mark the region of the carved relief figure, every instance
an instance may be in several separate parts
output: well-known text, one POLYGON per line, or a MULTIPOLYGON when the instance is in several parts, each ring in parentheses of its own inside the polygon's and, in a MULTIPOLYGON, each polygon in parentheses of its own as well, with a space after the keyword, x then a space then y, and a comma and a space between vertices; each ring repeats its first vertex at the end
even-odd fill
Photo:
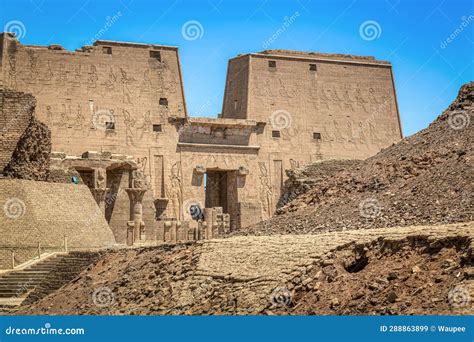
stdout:
POLYGON ((170 203, 173 215, 173 217, 179 220, 181 212, 182 204, 182 189, 180 167, 180 162, 177 162, 172 165, 171 169, 170 178, 170 182, 166 188, 166 193, 170 203))
POLYGON ((153 124, 150 118, 150 111, 146 111, 143 115, 143 119, 142 123, 138 128, 137 126, 137 131, 140 130, 141 130, 140 139, 142 139, 145 132, 150 132, 150 130, 153 124))
POLYGON ((49 60, 47 63, 47 67, 45 71, 45 75, 43 81, 44 84, 51 84, 52 80, 54 76, 51 66, 51 62, 49 60))
POLYGON ((338 94, 337 89, 333 88, 335 89, 329 89, 327 90, 329 98, 331 99, 333 108, 335 107, 339 110, 341 110, 341 100, 338 94))
POLYGON ((56 83, 59 85, 66 85, 67 81, 67 73, 66 68, 64 63, 59 63, 58 66, 58 70, 56 78, 56 83))
POLYGON ((50 105, 47 105, 46 108, 46 113, 47 121, 49 125, 52 125, 53 121, 53 116, 52 109, 50 105))
POLYGON ((340 127, 339 126, 339 122, 338 124, 337 120, 333 120, 334 130, 333 130, 336 142, 341 142, 346 140, 342 133, 341 133, 342 131, 340 127))
POLYGON ((346 126, 347 130, 347 136, 349 140, 353 138, 354 138, 354 136, 352 128, 352 122, 348 121, 350 122, 347 122, 346 126))
POLYGON ((134 145, 134 137, 132 129, 135 125, 135 119, 131 118, 130 114, 127 110, 123 110, 123 112, 125 128, 126 138, 125 136, 126 141, 125 141, 127 146, 132 145, 134 145))
POLYGON ((68 122, 68 117, 66 104, 62 103, 61 106, 61 111, 58 122, 53 123, 53 125, 57 126, 60 128, 67 128, 68 122))
POLYGON ((77 64, 73 67, 74 69, 72 75, 73 77, 72 82, 73 86, 78 87, 81 85, 81 64, 77 64))
POLYGON ((260 194, 261 214, 263 220, 270 218, 272 215, 272 205, 273 191, 272 191, 268 174, 268 171, 264 162, 259 162, 260 174, 260 194))
POLYGON ((350 109, 353 113, 355 111, 353 106, 353 102, 354 102, 351 98, 350 93, 346 86, 343 88, 345 88, 343 92, 343 97, 344 109, 346 110, 350 109))
POLYGON ((28 57, 29 61, 30 73, 29 77, 26 81, 31 84, 35 84, 38 79, 37 57, 33 50, 27 50, 28 57))
POLYGON ((114 72, 112 67, 111 66, 108 74, 108 78, 103 84, 107 90, 111 91, 115 89, 115 85, 117 81, 117 76, 114 72))
POLYGON ((77 105, 75 120, 75 128, 78 129, 82 129, 84 125, 85 119, 84 115, 82 113, 82 108, 80 104, 77 105))
POLYGON ((299 162, 293 159, 290 159, 290 163, 291 169, 294 169, 299 168, 300 165, 299 162))
POLYGON ((286 98, 290 98, 294 96, 287 90, 287 88, 284 83, 280 78, 279 80, 279 92, 280 96, 286 98))
POLYGON ((359 138, 362 143, 367 143, 368 141, 366 135, 364 131, 364 126, 363 122, 359 122, 358 127, 359 138))
POLYGON ((148 93, 151 91, 152 87, 152 85, 150 77, 150 70, 148 69, 146 69, 143 74, 143 80, 140 88, 140 92, 141 96, 143 93, 148 93))
POLYGON ((167 93, 171 93, 172 94, 176 92, 177 88, 177 84, 176 79, 177 79, 176 74, 172 71, 168 71, 170 72, 166 72, 164 76, 164 81, 163 88, 167 93))
POLYGON ((132 187, 138 189, 147 189, 148 187, 148 183, 146 177, 144 173, 141 169, 137 169, 132 171, 132 187))
POLYGON ((88 79, 88 87, 91 88, 96 88, 97 84, 98 78, 97 70, 95 65, 91 65, 90 68, 88 79))
POLYGON ((139 171, 140 169, 142 173, 145 178, 145 182, 150 185, 151 177, 147 172, 146 166, 147 164, 147 157, 143 157, 141 158, 137 158, 136 160, 138 168, 139 171))
POLYGON ((372 142, 378 142, 379 140, 379 138, 377 134, 376 123, 372 121, 368 121, 368 124, 370 140, 372 142))
POLYGON ((369 88, 369 100, 371 104, 378 104, 378 101, 375 96, 375 89, 373 88, 369 88))
POLYGON ((95 181, 94 188, 99 189, 105 189, 106 187, 106 170, 102 169, 97 169, 96 172, 96 176, 95 181))
POLYGON ((133 84, 134 79, 128 76, 126 72, 123 68, 120 68, 121 76, 120 80, 122 84, 123 100, 123 102, 127 104, 131 104, 132 103, 131 98, 131 92, 129 87, 132 82, 133 84))
POLYGON ((356 93, 355 97, 357 105, 363 109, 366 114, 368 111, 366 105, 367 102, 362 95, 361 91, 362 90, 358 87, 357 86, 356 93))
POLYGON ((320 92, 320 98, 319 96, 320 102, 320 104, 325 107, 325 108, 329 110, 330 109, 329 104, 330 99, 328 97, 326 93, 324 88, 322 88, 320 92))

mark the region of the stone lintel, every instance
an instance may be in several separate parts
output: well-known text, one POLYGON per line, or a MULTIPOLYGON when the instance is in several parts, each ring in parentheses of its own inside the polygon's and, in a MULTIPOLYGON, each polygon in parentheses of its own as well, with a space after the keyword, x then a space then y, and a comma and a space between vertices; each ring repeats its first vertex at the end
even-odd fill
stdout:
POLYGON ((228 149, 250 150, 259 150, 261 146, 253 145, 230 145, 216 144, 194 143, 187 143, 179 142, 177 145, 180 147, 192 147, 203 148, 207 148, 228 149))
POLYGON ((190 125, 195 126, 208 126, 230 128, 249 127, 253 127, 257 126, 257 122, 254 120, 239 119, 221 118, 189 118, 187 121, 190 125))

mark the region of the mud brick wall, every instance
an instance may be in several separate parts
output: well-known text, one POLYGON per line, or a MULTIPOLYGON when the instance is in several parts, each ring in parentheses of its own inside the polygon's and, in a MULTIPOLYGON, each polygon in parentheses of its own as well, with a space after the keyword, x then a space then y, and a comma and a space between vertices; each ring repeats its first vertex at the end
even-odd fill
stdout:
POLYGON ((95 201, 88 187, 84 185, 53 183, 4 178, 0 180, 0 208, 4 209, 0 211, 0 268, 9 268, 11 264, 10 250, 14 249, 17 254, 17 263, 22 263, 35 255, 38 242, 44 247, 43 251, 61 251, 64 247, 64 237, 67 236, 68 246, 71 250, 88 250, 112 246, 116 243, 113 234, 95 201))
POLYGON ((0 173, 3 173, 3 170, 10 160, 20 138, 28 126, 33 115, 36 102, 34 97, 32 95, 21 92, 14 91, 6 89, 0 89, 0 166, 0 173))

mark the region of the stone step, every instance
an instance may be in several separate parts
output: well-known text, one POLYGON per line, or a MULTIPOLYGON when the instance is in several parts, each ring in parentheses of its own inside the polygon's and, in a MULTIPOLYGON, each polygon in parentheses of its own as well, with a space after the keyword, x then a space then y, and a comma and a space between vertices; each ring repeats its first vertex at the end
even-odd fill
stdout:
POLYGON ((83 267, 85 265, 57 265, 59 266, 38 267, 31 271, 49 271, 53 269, 66 269, 83 267))
POLYGON ((41 262, 34 265, 27 267, 30 268, 34 268, 42 266, 54 266, 59 264, 63 261, 60 260, 56 260, 58 261, 45 262, 41 262))
POLYGON ((0 286, 3 288, 22 287, 22 286, 26 287, 27 286, 31 286, 33 287, 38 285, 42 282, 40 281, 33 281, 31 282, 17 282, 5 283, 1 283, 0 286))
MULTIPOLYGON (((14 272, 6 274, 5 276, 17 275, 22 274, 39 274, 44 275, 42 274, 47 274, 51 271, 43 270, 23 270, 25 271, 14 272)), ((2 278, 1 276, 0 279, 2 278)))
POLYGON ((45 278, 25 278, 17 279, 19 278, 14 278, 12 279, 1 279, 0 281, 0 285, 3 284, 19 283, 38 282, 45 278))
POLYGON ((76 273, 78 273, 91 263, 91 257, 96 254, 90 253, 83 254, 75 253, 73 254, 52 256, 38 262, 22 270, 15 271, 6 274, 0 277, 0 298, 15 298, 31 291, 32 290, 37 291, 41 298, 51 292, 50 288, 57 288, 63 285, 69 278, 73 279, 75 277, 68 277, 69 272, 76 273), (62 275, 60 279, 51 276, 51 271, 62 275), (43 289, 39 285, 47 278, 49 283, 43 285, 46 287, 43 289))
POLYGON ((18 275, 0 278, 0 282, 7 281, 18 280, 39 279, 43 279, 46 275, 46 274, 44 275, 18 275))
POLYGON ((55 268, 60 267, 68 267, 81 266, 85 264, 74 264, 60 263, 62 264, 52 265, 44 265, 38 266, 34 268, 30 268, 29 270, 43 270, 55 268))
POLYGON ((48 274, 50 273, 48 272, 46 273, 35 273, 31 274, 27 273, 23 273, 7 275, 1 278, 0 279, 0 280, 4 279, 23 278, 42 278, 48 274))
POLYGON ((43 279, 44 278, 38 278, 34 279, 28 278, 30 279, 9 279, 1 281, 0 280, 0 285, 4 285, 6 286, 10 284, 25 284, 27 283, 36 284, 40 283, 43 279))
POLYGON ((32 284, 10 284, 8 285, 0 285, 0 290, 6 290, 15 289, 15 290, 22 289, 26 289, 33 288, 36 286, 32 284))
POLYGON ((52 262, 54 261, 48 262, 43 262, 30 266, 30 268, 32 268, 45 265, 57 265, 63 263, 73 264, 76 263, 80 264, 89 261, 85 259, 77 260, 71 260, 63 259, 52 262))
POLYGON ((27 289, 16 289, 4 290, 0 290, 0 295, 1 295, 5 296, 2 298, 11 297, 18 297, 22 295, 31 291, 33 289, 31 288, 27 289))
POLYGON ((0 290, 0 296, 1 298, 16 297, 20 296, 22 294, 28 292, 26 291, 22 291, 20 292, 14 289, 10 289, 12 290, 0 290))

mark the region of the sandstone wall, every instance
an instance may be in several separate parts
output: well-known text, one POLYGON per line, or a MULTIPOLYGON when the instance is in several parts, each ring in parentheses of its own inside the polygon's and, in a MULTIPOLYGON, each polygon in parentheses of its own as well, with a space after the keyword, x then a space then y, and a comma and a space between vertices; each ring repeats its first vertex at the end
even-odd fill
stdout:
POLYGON ((115 244, 115 239, 102 214, 87 186, 83 185, 52 183, 24 180, 0 179, 0 268, 9 268, 11 261, 11 250, 15 250, 17 263, 21 263, 36 255, 38 242, 43 246, 43 251, 57 251, 64 249, 64 236, 67 237, 69 249, 93 249, 111 246, 115 244))
POLYGON ((226 84, 226 95, 223 107, 222 118, 238 118, 254 120, 265 124, 263 132, 252 137, 251 144, 259 146, 259 168, 251 171, 259 174, 255 185, 263 189, 259 201, 262 206, 269 206, 273 212, 282 194, 283 183, 286 178, 285 171, 313 162, 332 159, 365 159, 402 138, 391 66, 388 62, 378 61, 371 57, 359 57, 344 55, 317 54, 289 51, 273 50, 240 56, 230 60, 226 84))
POLYGON ((153 186, 156 173, 168 175, 171 167, 176 161, 176 143, 178 139, 178 129, 167 121, 171 117, 186 118, 186 110, 177 48, 154 45, 97 41, 94 46, 81 48, 73 52, 65 50, 56 45, 52 46, 37 46, 23 45, 5 33, 0 36, 3 45, 2 64, 2 72, 5 86, 33 94, 37 100, 36 117, 49 126, 52 132, 52 150, 70 155, 80 155, 86 151, 104 151, 133 156, 140 164, 153 186), (163 161, 163 168, 157 171, 155 167, 157 159, 163 161), (107 129, 105 123, 110 121, 115 123, 114 129, 107 129))

